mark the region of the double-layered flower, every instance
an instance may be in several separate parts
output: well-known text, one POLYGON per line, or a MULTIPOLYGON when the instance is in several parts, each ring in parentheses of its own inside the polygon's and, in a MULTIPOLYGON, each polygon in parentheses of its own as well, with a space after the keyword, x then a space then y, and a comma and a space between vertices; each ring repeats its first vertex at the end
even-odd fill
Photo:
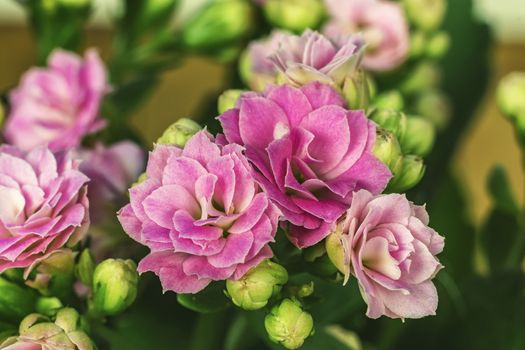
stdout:
POLYGON ((374 71, 384 71, 393 69, 402 64, 408 55, 410 41, 408 23, 400 4, 384 0, 325 0, 330 19, 323 29, 324 34, 336 41, 343 40, 351 33, 361 32, 367 45, 363 65, 366 69, 374 71))
POLYGON ((372 318, 377 318, 383 315, 393 318, 419 318, 435 314, 439 298, 431 280, 442 267, 436 257, 444 248, 444 238, 428 226, 429 220, 428 214, 423 206, 417 206, 407 200, 404 195, 392 194, 375 196, 366 191, 360 191, 354 194, 352 203, 345 217, 339 223, 327 240, 327 250, 330 258, 347 279, 350 274, 357 278, 363 296, 368 306, 367 315, 372 318))
POLYGON ((99 111, 102 98, 109 91, 105 68, 96 50, 88 50, 83 59, 75 54, 60 50, 55 50, 50 55, 47 68, 33 68, 24 74, 18 87, 11 92, 10 97, 11 112, 6 122, 4 136, 8 142, 24 150, 28 151, 37 146, 47 144, 52 151, 58 151, 65 150, 79 146, 82 139, 85 135, 98 131, 104 126, 104 121, 99 118, 99 111))
POLYGON ((256 178, 270 198, 276 203, 289 223, 288 232, 289 238, 298 247, 307 247, 317 243, 327 236, 333 224, 346 210, 351 202, 353 190, 366 189, 377 194, 383 190, 391 176, 389 169, 372 154, 376 131, 375 124, 367 119, 362 110, 346 110, 341 96, 329 86, 315 82, 299 88, 286 85, 269 87, 264 94, 248 93, 241 96, 236 107, 219 116, 227 141, 245 146, 247 157, 257 170, 256 178))
POLYGON ((89 224, 89 209, 86 184, 89 179, 78 170, 77 163, 66 154, 55 156, 45 147, 41 146, 28 153, 11 146, 0 146, 0 273, 10 268, 26 268, 38 263, 63 247, 75 245, 84 236, 89 224))
POLYGON ((150 248, 151 253, 140 262, 138 268, 139 272, 152 271, 160 277, 164 290, 171 290, 180 293, 195 293, 203 289, 213 280, 238 279, 263 260, 273 255, 268 245, 274 239, 279 212, 253 179, 251 166, 241 153, 241 147, 234 145, 218 146, 204 130, 194 135, 182 149, 168 145, 158 145, 150 155, 147 168, 147 180, 130 189, 130 203, 120 211, 119 218, 126 232, 134 239, 150 248))

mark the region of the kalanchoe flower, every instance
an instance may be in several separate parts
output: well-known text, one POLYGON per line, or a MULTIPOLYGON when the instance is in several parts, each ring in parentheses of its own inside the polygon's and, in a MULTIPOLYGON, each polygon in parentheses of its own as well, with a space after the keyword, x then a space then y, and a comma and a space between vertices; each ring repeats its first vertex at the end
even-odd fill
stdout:
POLYGON ((7 120, 4 134, 7 141, 24 150, 30 150, 37 146, 47 144, 52 151, 58 151, 65 150, 79 146, 82 139, 85 135, 98 131, 105 125, 104 121, 99 118, 99 111, 102 98, 109 91, 104 64, 95 50, 87 50, 84 59, 72 53, 60 50, 54 50, 50 55, 47 68, 33 68, 24 74, 20 84, 10 95, 11 111, 7 120))
POLYGON ((439 297, 431 280, 442 267, 436 257, 444 248, 444 238, 428 226, 429 220, 428 214, 423 206, 417 206, 407 200, 404 195, 394 194, 374 196, 368 192, 363 190, 354 194, 352 203, 346 215, 326 241, 328 254, 334 263, 348 278, 350 274, 357 278, 363 297, 368 305, 367 316, 377 318, 383 315, 393 318, 419 318, 435 314, 439 297))
POLYGON ((165 290, 170 290, 180 293, 195 293, 203 289, 213 280, 239 279, 251 268, 273 254, 267 244, 272 241, 276 231, 279 212, 260 189, 251 174, 252 170, 237 145, 218 146, 206 131, 201 131, 192 137, 183 149, 174 146, 158 145, 150 155, 147 170, 147 179, 130 190, 130 203, 120 211, 119 218, 126 232, 134 239, 150 248, 152 252, 140 262, 138 268, 139 272, 152 271, 158 275, 165 290))
POLYGON ((145 163, 145 155, 143 150, 135 143, 128 141, 122 141, 108 147, 100 143, 96 144, 93 149, 82 149, 77 152, 77 157, 83 161, 80 164, 80 169, 90 180, 88 187, 88 196, 91 204, 90 208, 91 220, 93 224, 101 224, 108 220, 108 216, 114 219, 114 212, 125 203, 127 189, 138 177, 144 169, 145 163))
POLYGON ((83 237, 89 225, 89 208, 86 185, 88 178, 78 170, 78 165, 68 154, 54 155, 45 147, 39 147, 27 153, 12 146, 5 145, 0 147, 0 273, 10 268, 26 268, 43 260, 61 248, 74 245, 83 237))
POLYGON ((336 40, 351 33, 361 32, 367 45, 363 64, 368 70, 377 71, 384 71, 393 69, 403 63, 407 56, 409 49, 409 33, 407 21, 399 4, 383 0, 324 0, 331 19, 324 27, 323 32, 327 36, 336 40))
POLYGON ((329 86, 314 82, 298 89, 287 85, 270 87, 264 94, 249 93, 242 96, 237 107, 219 116, 227 141, 245 146, 247 157, 257 169, 256 178, 269 196, 282 211, 285 219, 290 223, 288 233, 292 242, 300 248, 312 246, 327 236, 332 225, 345 211, 351 202, 353 190, 366 189, 376 194, 381 192, 388 182, 391 175, 387 167, 372 154, 376 132, 374 123, 366 119, 363 111, 345 109, 341 96, 329 86))

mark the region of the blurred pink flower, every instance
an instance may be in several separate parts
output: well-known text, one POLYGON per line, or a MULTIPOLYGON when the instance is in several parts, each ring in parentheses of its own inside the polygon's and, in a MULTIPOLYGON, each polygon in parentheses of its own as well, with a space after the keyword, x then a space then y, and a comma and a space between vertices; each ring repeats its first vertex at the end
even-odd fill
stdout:
POLYGON ((120 208, 127 200, 126 193, 131 184, 137 179, 144 169, 145 163, 145 155, 143 150, 136 144, 130 141, 123 141, 114 144, 108 147, 100 143, 96 144, 93 149, 82 149, 77 152, 78 158, 82 160, 80 164, 80 169, 90 180, 88 187, 88 195, 90 203, 90 215, 92 224, 104 223, 109 215, 114 218, 115 207, 120 208))
POLYGON ((367 119, 363 111, 345 109, 342 97, 330 86, 315 81, 298 89, 287 85, 269 87, 264 94, 248 93, 241 96, 236 108, 226 112, 219 117, 227 141, 245 146, 247 157, 257 170, 256 178, 268 195, 282 211, 285 219, 290 222, 288 234, 292 242, 300 248, 312 246, 327 236, 335 221, 345 212, 352 200, 352 191, 366 189, 376 194, 382 192, 392 175, 387 167, 372 154, 375 138, 375 124, 367 119))
POLYGON ((410 41, 408 23, 400 4, 391 1, 379 0, 325 0, 326 7, 331 18, 322 30, 324 34, 336 41, 345 40, 348 34, 361 32, 367 45, 363 65, 366 69, 374 71, 385 71, 394 69, 404 62, 408 54, 410 41))
POLYGON ((88 178, 78 170, 78 164, 66 154, 55 156, 43 145, 27 153, 12 146, 5 145, 0 148, 0 273, 10 268, 27 268, 43 260, 63 247, 75 245, 84 235, 89 225, 89 207, 86 191, 88 178))
POLYGON ((340 241, 340 246, 343 251, 344 263, 349 272, 357 278, 363 296, 368 305, 367 315, 372 318, 377 318, 383 315, 393 318, 419 318, 435 314, 438 302, 438 295, 431 280, 442 267, 436 256, 444 249, 444 238, 428 226, 429 220, 428 214, 423 206, 417 206, 407 200, 404 195, 392 194, 375 196, 363 190, 354 194, 352 204, 345 217, 339 224, 335 234, 340 241))
POLYGON ((7 120, 4 133, 7 141, 21 149, 28 151, 37 146, 47 144, 52 151, 58 151, 65 150, 79 146, 83 137, 87 134, 100 130, 105 124, 104 120, 99 118, 99 111, 102 98, 109 90, 104 64, 95 50, 91 49, 86 52, 84 59, 73 53, 57 49, 50 54, 47 68, 32 68, 24 74, 19 85, 10 95, 11 111, 7 120))
POLYGON ((238 145, 218 146, 204 130, 194 135, 183 149, 167 145, 158 145, 150 155, 147 168, 147 180, 130 190, 130 203, 119 212, 119 219, 126 232, 135 240, 149 247, 152 252, 139 263, 139 272, 152 271, 158 275, 165 290, 170 290, 180 293, 195 293, 206 287, 212 280, 239 279, 250 269, 263 260, 272 256, 272 252, 268 245, 274 239, 279 213, 252 177, 252 170, 238 145))

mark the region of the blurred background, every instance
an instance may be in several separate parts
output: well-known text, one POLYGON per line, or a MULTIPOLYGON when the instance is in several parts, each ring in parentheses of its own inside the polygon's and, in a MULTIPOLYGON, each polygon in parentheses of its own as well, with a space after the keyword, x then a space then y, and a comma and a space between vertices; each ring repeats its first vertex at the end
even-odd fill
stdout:
MULTIPOLYGON (((490 85, 483 100, 470 124, 468 132, 462 137, 460 149, 454 160, 454 173, 462 180, 471 205, 468 210, 474 222, 480 223, 490 206, 490 201, 485 189, 486 179, 490 169, 496 164, 501 164, 507 169, 515 193, 522 194, 520 200, 524 201, 525 181, 520 166, 519 149, 510 124, 498 112, 495 101, 494 94, 496 83, 501 77, 512 71, 525 69, 525 0, 474 0, 475 16, 491 25, 495 38, 491 51, 490 85)), ((212 95, 219 91, 227 81, 228 67, 211 59, 200 57, 189 57, 180 68, 163 73, 160 83, 151 96, 133 116, 133 123, 149 143, 154 141, 169 124, 181 117, 194 115, 205 97, 212 95)), ((21 74, 35 63, 35 45, 22 8, 11 0, 0 0, 0 92, 16 85, 21 74)), ((97 0, 95 4, 95 13, 88 29, 86 46, 95 46, 100 49, 103 57, 107 59, 112 36, 108 23, 113 15, 119 12, 117 0, 97 0)))

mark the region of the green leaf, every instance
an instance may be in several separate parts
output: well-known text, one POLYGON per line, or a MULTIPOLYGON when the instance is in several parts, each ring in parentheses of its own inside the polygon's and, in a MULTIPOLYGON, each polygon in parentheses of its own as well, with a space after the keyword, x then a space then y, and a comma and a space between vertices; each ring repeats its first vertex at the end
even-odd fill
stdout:
POLYGON ((505 169, 500 165, 496 165, 491 171, 488 181, 487 186, 495 206, 500 210, 510 214, 514 214, 516 215, 519 211, 519 207, 515 198, 512 192, 512 189, 505 169))
POLYGON ((177 299, 179 303, 190 310, 202 313, 208 313, 222 311, 231 305, 229 299, 225 296, 224 291, 225 288, 223 283, 213 283, 202 291, 196 294, 178 294, 177 299))

